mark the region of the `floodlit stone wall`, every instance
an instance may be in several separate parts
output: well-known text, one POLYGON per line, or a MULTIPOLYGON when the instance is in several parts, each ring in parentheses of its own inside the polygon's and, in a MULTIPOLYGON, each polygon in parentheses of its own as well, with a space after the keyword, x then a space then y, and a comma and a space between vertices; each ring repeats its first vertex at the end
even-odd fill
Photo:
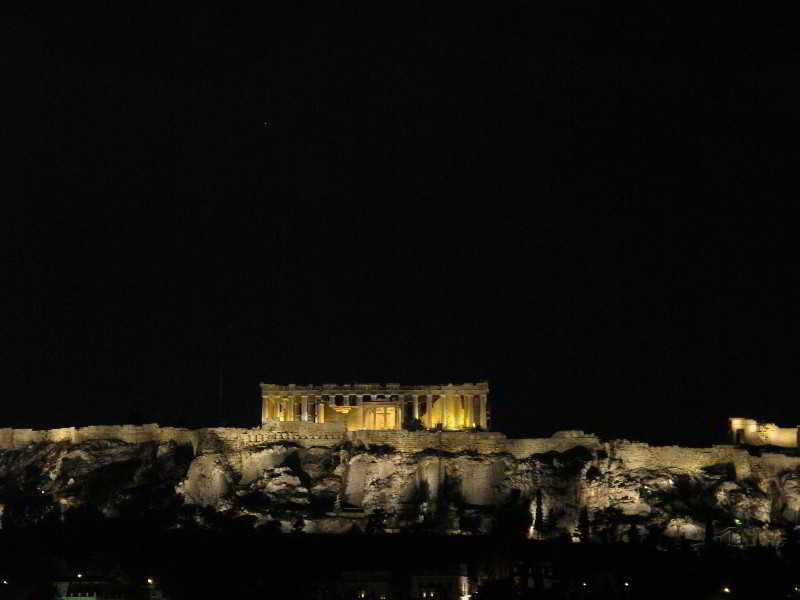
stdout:
POLYGON ((329 447, 341 443, 345 438, 345 423, 338 422, 326 423, 317 423, 293 421, 285 422, 271 421, 264 424, 260 429, 252 430, 238 429, 232 446, 238 449, 283 441, 293 442, 303 446, 313 447, 318 446, 329 447))
POLYGON ((483 454, 489 454, 505 452, 508 440, 504 434, 496 432, 439 432, 419 431, 415 432, 399 430, 391 431, 377 431, 364 430, 348 432, 347 437, 353 442, 361 442, 368 446, 373 445, 388 445, 404 452, 418 452, 428 449, 436 449, 453 453, 462 452, 475 452, 483 454))
POLYGON ((258 429, 228 428, 205 428, 192 430, 182 428, 162 427, 157 424, 74 427, 44 430, 2 428, 0 432, 0 449, 21 449, 30 444, 48 442, 52 443, 63 442, 75 444, 87 441, 103 439, 115 439, 130 443, 154 442, 158 443, 173 442, 192 446, 196 454, 233 451, 260 444, 281 441, 293 441, 306 445, 334 445, 343 441, 345 434, 344 424, 335 423, 317 424, 311 423, 288 422, 271 424, 258 429))
POLYGON ((559 436, 557 432, 553 437, 545 438, 508 439, 506 445, 507 451, 518 459, 526 458, 535 454, 541 454, 553 451, 559 452, 563 452, 578 446, 596 450, 603 448, 604 445, 597 436, 586 434, 579 436, 559 436))
MULTIPOLYGON (((344 423, 281 422, 273 421, 254 429, 234 428, 206 428, 194 430, 170 427, 161 427, 157 424, 74 427, 45 430, 0 428, 0 449, 20 449, 34 443, 77 443, 101 439, 115 439, 130 443, 174 443, 192 446, 195 456, 225 453, 232 454, 281 442, 290 442, 304 448, 330 448, 347 441, 363 447, 387 446, 409 455, 431 449, 453 454, 510 455, 519 460, 550 452, 562 452, 581 446, 624 464, 630 469, 671 469, 695 471, 714 465, 729 464, 735 469, 737 480, 752 476, 774 476, 797 465, 799 459, 776 454, 754 457, 746 450, 736 445, 717 445, 700 448, 690 448, 678 446, 651 446, 644 443, 621 440, 603 442, 596 436, 579 431, 558 432, 549 438, 509 439, 500 432, 475 432, 380 430, 347 431, 344 423)), ((494 479, 497 475, 491 470, 474 473, 477 480, 494 479)), ((759 435, 758 423, 741 423, 741 428, 759 435)), ((477 488, 468 494, 477 498, 481 496, 477 488)))
POLYGON ((624 462, 627 467, 633 469, 643 468, 647 469, 666 468, 671 468, 690 471, 702 469, 709 466, 724 463, 730 463, 743 472, 748 469, 750 455, 744 450, 731 445, 718 445, 696 448, 676 446, 653 446, 643 443, 624 440, 615 440, 609 444, 610 457, 624 462))
POLYGON ((800 426, 790 427, 780 427, 772 423, 761 423, 753 419, 733 417, 730 420, 730 434, 732 443, 755 445, 772 445, 782 447, 800 447, 800 426))
POLYGON ((139 426, 131 425, 74 427, 45 430, 19 429, 0 429, 0 448, 7 449, 18 449, 33 443, 50 442, 55 443, 59 442, 78 443, 85 441, 100 439, 117 439, 130 443, 157 442, 173 440, 182 443, 190 443, 194 432, 190 430, 168 427, 163 429, 156 424, 148 424, 139 426))

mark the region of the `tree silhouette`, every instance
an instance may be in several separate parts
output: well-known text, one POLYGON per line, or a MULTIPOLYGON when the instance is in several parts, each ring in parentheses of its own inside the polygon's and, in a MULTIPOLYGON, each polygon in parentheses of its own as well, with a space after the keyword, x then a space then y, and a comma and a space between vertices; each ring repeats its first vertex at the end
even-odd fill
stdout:
POLYGON ((704 542, 707 547, 712 545, 715 541, 715 535, 714 524, 712 516, 709 515, 706 517, 704 538, 704 542))
POLYGON ((543 497, 541 488, 536 490, 535 502, 534 525, 534 530, 538 539, 543 539, 545 528, 545 523, 543 505, 543 497))
POLYGON ((628 531, 628 535, 627 539, 629 544, 638 544, 641 542, 641 538, 638 527, 634 522, 629 527, 628 531))
POLYGON ((592 533, 591 528, 591 523, 589 517, 587 508, 583 507, 579 513, 578 526, 578 534, 582 542, 589 542, 592 533))
POLYGON ((373 511, 368 517, 365 529, 367 534, 376 534, 385 533, 386 523, 386 519, 388 518, 388 514, 380 508, 373 511))
POLYGON ((305 527, 306 523, 302 516, 300 516, 293 522, 292 529, 293 533, 299 534, 304 532, 305 527))

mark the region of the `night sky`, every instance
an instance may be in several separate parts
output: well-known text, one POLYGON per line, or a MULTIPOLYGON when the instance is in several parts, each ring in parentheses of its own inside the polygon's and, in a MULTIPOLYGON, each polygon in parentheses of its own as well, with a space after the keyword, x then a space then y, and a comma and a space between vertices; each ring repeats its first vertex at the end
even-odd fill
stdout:
POLYGON ((797 226, 788 211, 798 187, 786 175, 797 163, 798 55, 793 22, 780 14, 709 13, 555 14, 513 3, 494 13, 417 11, 404 4, 370 10, 327 3, 325 10, 240 14, 213 10, 184 16, 158 12, 21 15, 3 22, 4 138, 10 142, 11 199, 2 218, 4 350, 0 426, 35 427, 157 421, 163 424, 256 426, 260 415, 258 383, 379 381, 417 383, 490 380, 493 427, 514 436, 542 436, 566 428, 660 443, 719 443, 728 416, 753 416, 792 426, 800 422, 797 395, 797 226))

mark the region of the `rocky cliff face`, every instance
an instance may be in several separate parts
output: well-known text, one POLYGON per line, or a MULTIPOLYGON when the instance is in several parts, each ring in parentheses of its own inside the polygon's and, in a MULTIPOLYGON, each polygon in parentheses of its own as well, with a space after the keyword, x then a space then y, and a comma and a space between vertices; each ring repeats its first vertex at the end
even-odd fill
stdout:
POLYGON ((513 535, 536 537, 570 536, 574 539, 636 540, 650 536, 659 540, 682 539, 699 542, 712 538, 731 544, 778 544, 788 530, 800 525, 800 456, 776 449, 757 452, 728 446, 701 449, 655 448, 630 442, 550 444, 528 441, 510 446, 513 451, 480 452, 431 449, 404 452, 391 446, 350 440, 318 446, 290 441, 270 441, 236 449, 208 446, 204 450, 173 441, 132 443, 109 439, 78 442, 40 442, 10 450, 0 450, 0 512, 3 526, 19 526, 62 515, 72 509, 95 510, 110 518, 132 514, 158 513, 178 526, 186 519, 206 524, 223 517, 258 526, 336 533, 354 529, 397 531, 422 527, 445 533, 501 531, 513 535))

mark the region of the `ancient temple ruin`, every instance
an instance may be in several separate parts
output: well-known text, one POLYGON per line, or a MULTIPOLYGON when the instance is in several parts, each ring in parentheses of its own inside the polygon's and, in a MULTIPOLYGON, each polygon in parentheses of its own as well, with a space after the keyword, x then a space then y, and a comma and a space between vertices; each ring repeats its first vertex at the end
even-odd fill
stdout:
POLYGON ((342 384, 302 385, 293 384, 283 385, 262 383, 262 423, 294 421, 320 423, 344 422, 347 431, 368 430, 399 430, 413 428, 452 430, 489 429, 489 417, 487 399, 489 390, 487 382, 433 385, 402 385, 398 383, 376 384, 364 383, 342 384))

